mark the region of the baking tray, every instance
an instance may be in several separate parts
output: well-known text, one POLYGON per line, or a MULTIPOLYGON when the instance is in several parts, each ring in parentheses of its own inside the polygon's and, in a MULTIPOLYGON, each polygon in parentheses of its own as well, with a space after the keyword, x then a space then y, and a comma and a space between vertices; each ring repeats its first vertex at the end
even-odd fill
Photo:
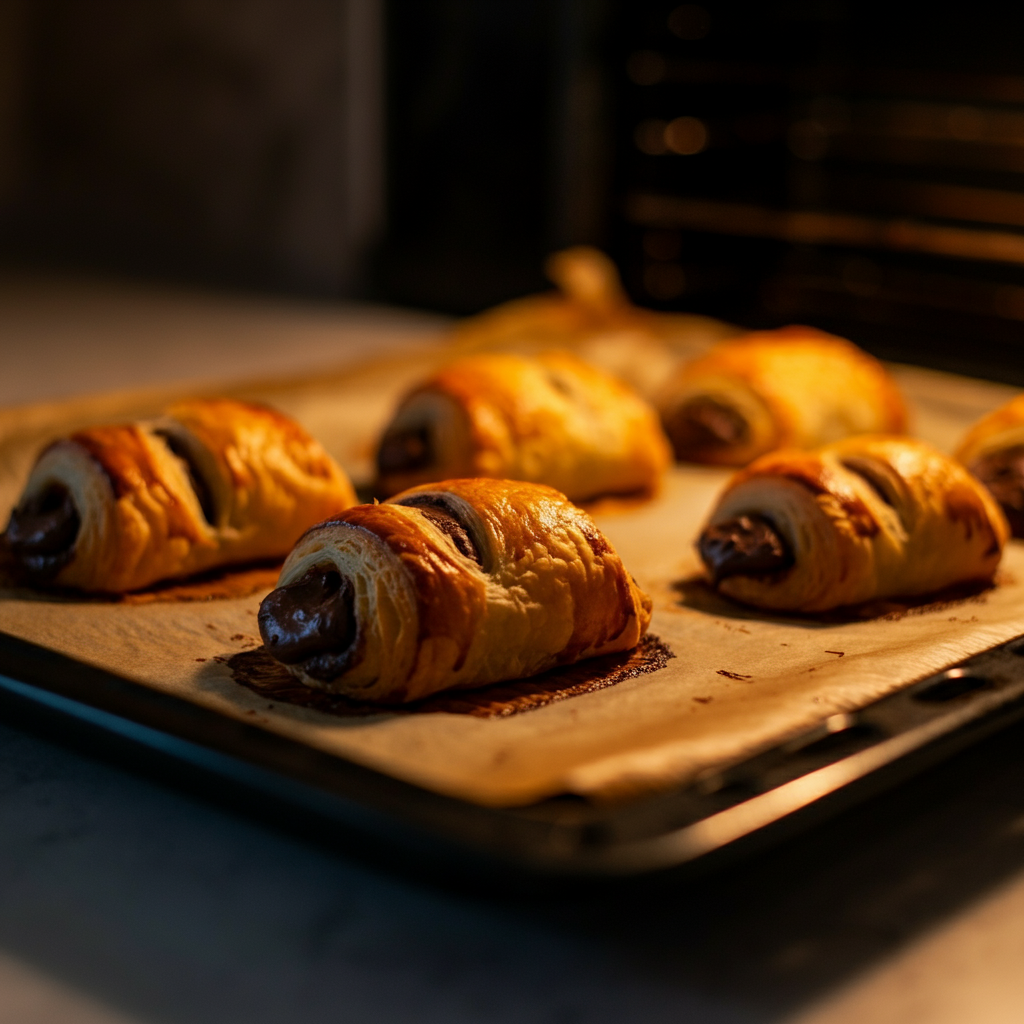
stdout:
POLYGON ((134 682, 0 632, 0 706, 6 714, 118 760, 343 848, 371 852, 374 860, 460 877, 516 876, 525 881, 610 880, 668 872, 693 874, 753 853, 886 788, 1024 717, 1024 638, 1018 638, 928 677, 855 713, 830 716, 805 733, 724 770, 707 773, 684 786, 624 802, 601 803, 561 796, 518 808, 490 808, 440 795, 134 682))
MULTIPOLYGON (((513 800, 504 806, 461 798, 399 771, 378 771, 344 751, 309 742, 156 686, 131 678, 132 666, 114 660, 101 669, 94 654, 56 651, 75 630, 69 623, 47 648, 40 634, 0 634, 0 703, 4 713, 174 782, 349 848, 369 842, 375 859, 457 873, 461 880, 470 872, 562 880, 626 878, 666 871, 698 871, 748 852, 891 784, 1020 717, 1024 706, 1023 611, 1018 605, 986 615, 981 605, 963 605, 967 614, 934 620, 941 626, 909 676, 890 661, 858 662, 856 650, 841 663, 871 676, 870 696, 810 710, 785 735, 718 758, 727 768, 709 769, 676 784, 665 771, 648 790, 513 800), (971 636, 974 611, 989 631, 968 650, 956 648, 956 636, 971 636), (988 652, 960 660, 987 645, 988 652)), ((226 393, 272 402, 303 421, 348 468, 365 471, 373 425, 386 416, 396 394, 438 354, 371 362, 359 370, 286 382, 240 385, 226 393)), ((177 394, 109 396, 0 413, 0 462, 8 483, 27 472, 28 458, 48 432, 54 436, 84 422, 149 414, 177 394)), ((901 384, 915 402, 919 431, 948 450, 970 421, 1014 392, 993 385, 903 367, 901 384)), ((743 644, 767 657, 770 626, 708 605, 690 625, 718 620, 711 646, 728 641, 736 659, 703 667, 718 687, 743 692, 754 670, 738 658, 743 644)), ((789 656, 771 679, 788 691, 829 675, 844 652, 830 649, 803 660, 789 656)), ((621 531, 627 512, 604 521, 621 553, 631 539, 621 531)), ((708 500, 716 480, 702 470, 691 484, 708 500)), ((674 604, 674 572, 659 582, 662 605, 674 604)), ((1024 579, 1022 549, 1011 552, 1009 576, 1024 579)), ((710 682, 700 682, 691 699, 706 709, 710 682)), ((611 690, 578 699, 580 714, 589 700, 592 711, 611 690)), ((654 563, 672 546, 654 533, 654 563)), ((673 664, 693 674, 693 648, 673 664)), ((627 563, 645 571, 643 550, 633 550, 627 563)), ((672 527, 688 543, 696 524, 672 527)), ((917 633, 899 633, 912 647, 917 633)), ((39 618, 29 606, 26 622, 39 618)), ((546 708, 523 717, 548 715, 546 708)))

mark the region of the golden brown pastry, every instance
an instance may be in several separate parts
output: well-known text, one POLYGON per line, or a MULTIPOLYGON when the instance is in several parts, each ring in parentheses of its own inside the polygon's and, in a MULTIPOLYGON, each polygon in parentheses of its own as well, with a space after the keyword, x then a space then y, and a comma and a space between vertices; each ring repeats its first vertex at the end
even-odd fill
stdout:
POLYGON ((285 555, 304 530, 321 519, 355 504, 355 494, 344 472, 298 424, 271 409, 229 400, 179 402, 159 420, 88 428, 54 443, 40 455, 6 530, 6 544, 18 564, 36 582, 98 592, 125 592, 221 566, 285 555))
POLYGON ((709 354, 684 366, 666 386, 656 402, 678 460, 742 467, 761 454, 783 447, 812 448, 860 433, 903 433, 906 428, 906 410, 898 388, 879 362, 847 341, 807 327, 793 326, 720 343, 709 354))
POLYGON ((553 667, 635 647, 649 625, 651 606, 589 516, 552 488, 528 483, 483 479, 452 480, 406 491, 383 504, 360 505, 309 530, 286 559, 277 588, 260 606, 259 627, 268 652, 308 685, 372 701, 398 702, 418 699, 443 689, 470 687, 533 675, 553 667))
POLYGON ((653 491, 672 458, 654 410, 622 383, 567 353, 550 352, 534 357, 505 353, 466 356, 447 365, 405 397, 381 439, 377 458, 380 493, 388 494, 435 479, 478 476, 546 483, 577 501, 605 495, 653 491))
POLYGON ((683 359, 704 353, 713 343, 741 332, 733 326, 705 316, 656 312, 633 305, 623 290, 615 264, 600 251, 583 245, 554 253, 546 262, 547 275, 558 287, 558 291, 509 301, 459 323, 452 333, 452 343, 466 351, 513 351, 528 355, 551 349, 569 349, 586 361, 624 381, 646 398, 651 398, 683 359))
POLYGON ((977 422, 967 434, 956 452, 956 457, 977 477, 985 484, 999 503, 1007 517, 1014 537, 1024 538, 1024 395, 1020 395, 977 422))
POLYGON ((785 450, 766 455, 735 475, 722 494, 697 544, 701 557, 717 590, 741 602, 772 610, 817 612, 876 599, 927 594, 954 584, 993 578, 1009 529, 993 497, 960 464, 921 441, 897 437, 871 436, 848 439, 812 452, 785 450))

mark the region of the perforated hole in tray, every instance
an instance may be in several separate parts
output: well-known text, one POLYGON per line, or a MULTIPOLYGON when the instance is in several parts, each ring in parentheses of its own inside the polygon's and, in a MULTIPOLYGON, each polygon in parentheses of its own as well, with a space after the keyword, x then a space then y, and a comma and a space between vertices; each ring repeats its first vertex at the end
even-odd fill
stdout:
POLYGON ((989 678, 965 669, 951 669, 936 680, 924 683, 911 693, 915 700, 931 703, 941 703, 953 700, 984 689, 992 689, 993 683, 989 678))
POLYGON ((855 723, 840 731, 830 732, 801 746, 791 752, 791 756, 810 757, 815 758, 825 755, 844 755, 883 739, 884 734, 881 729, 867 723, 855 723))

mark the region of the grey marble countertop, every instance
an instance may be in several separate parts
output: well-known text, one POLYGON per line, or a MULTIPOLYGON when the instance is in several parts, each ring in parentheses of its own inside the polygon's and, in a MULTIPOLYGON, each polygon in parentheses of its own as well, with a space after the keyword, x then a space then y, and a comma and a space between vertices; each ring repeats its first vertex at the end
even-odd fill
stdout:
MULTIPOLYGON (((555 1024, 730 1022, 998 1024, 1024 1019, 1024 728, 1013 728, 889 793, 758 858, 699 880, 522 896, 494 886, 466 890, 378 869, 346 848, 318 846, 87 753, 10 714, 0 717, 0 1024, 132 1022, 275 1024, 279 1022, 549 1022, 555 1024)), ((0 376, 0 404, 10 404, 171 379, 212 379, 283 370, 281 347, 287 339, 289 368, 313 368, 431 335, 440 321, 392 311, 258 300, 102 283, 0 279, 0 337, 9 372, 0 376)))

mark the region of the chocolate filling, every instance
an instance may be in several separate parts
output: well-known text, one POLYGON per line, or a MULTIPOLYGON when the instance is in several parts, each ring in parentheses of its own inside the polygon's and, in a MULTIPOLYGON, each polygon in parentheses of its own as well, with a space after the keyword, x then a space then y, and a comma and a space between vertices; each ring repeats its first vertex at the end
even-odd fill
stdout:
POLYGON ((53 574, 71 559, 81 524, 80 516, 70 493, 64 486, 54 484, 38 495, 28 499, 12 511, 5 535, 8 547, 19 563, 26 569, 35 574, 53 574))
POLYGON ((215 510, 211 491, 199 470, 187 448, 180 439, 166 431, 158 430, 154 432, 166 443, 168 448, 185 466, 190 483, 196 496, 205 520, 209 525, 215 525, 215 510))
POLYGON ((260 603, 258 625, 266 650, 278 661, 289 665, 301 663, 304 672, 315 679, 330 681, 341 675, 350 663, 358 631, 354 607, 354 589, 351 582, 331 564, 312 567, 300 580, 275 589, 260 603))
POLYGON ((736 409, 708 396, 696 396, 668 414, 664 425, 675 452, 676 458, 682 460, 699 458, 730 447, 744 445, 749 441, 749 426, 746 420, 736 409))
POLYGON ((699 552, 716 585, 725 578, 736 575, 761 575, 789 568, 794 564, 793 554, 775 526, 766 518, 756 515, 745 515, 707 527, 701 535, 699 542, 699 552))
POLYGON ((412 497, 400 502, 404 506, 417 508, 426 518, 450 538, 458 551, 483 567, 482 555, 467 525, 460 520, 455 512, 442 498, 430 495, 412 497))
POLYGON ((969 467, 971 472, 988 488, 1007 516, 1014 537, 1024 538, 1024 444, 982 456, 969 467))
POLYGON ((386 432, 381 441, 377 456, 377 467, 379 475, 416 471, 434 465, 435 459, 431 434, 426 425, 416 428, 395 430, 386 432))
POLYGON ((846 460, 842 464, 845 468, 859 477, 867 483, 878 497, 886 504, 895 509, 896 503, 883 484, 881 474, 877 469, 873 473, 862 461, 846 460))

